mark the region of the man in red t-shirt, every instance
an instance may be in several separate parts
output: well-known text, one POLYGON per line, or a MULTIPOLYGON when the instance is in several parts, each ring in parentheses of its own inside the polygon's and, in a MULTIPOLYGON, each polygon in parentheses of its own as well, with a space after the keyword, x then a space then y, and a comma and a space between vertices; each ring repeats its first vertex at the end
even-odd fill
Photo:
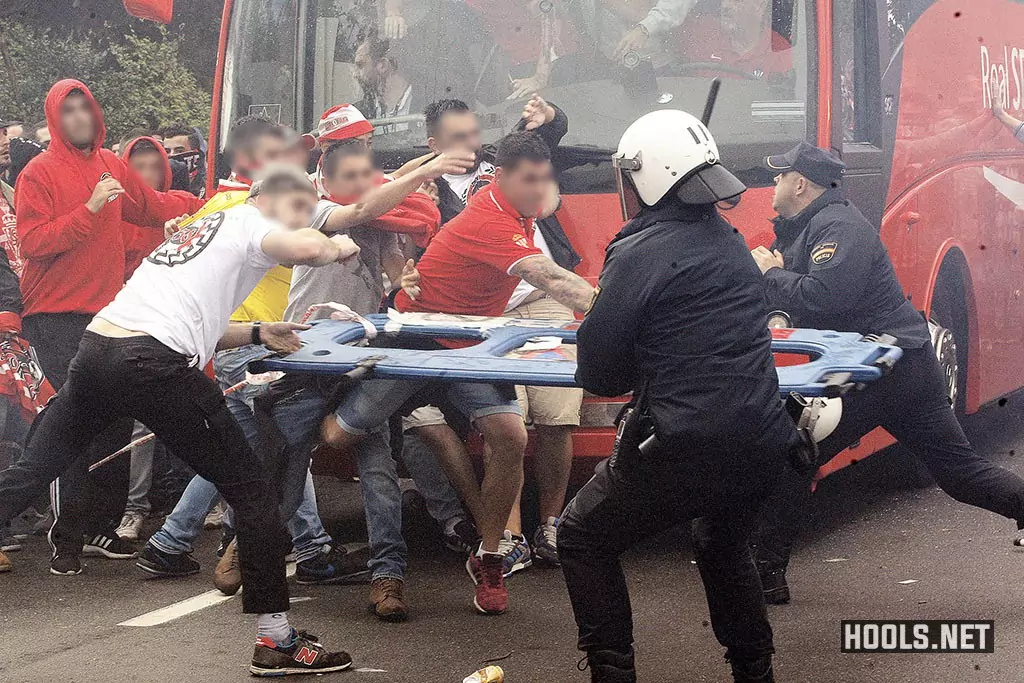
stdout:
MULTIPOLYGON (((553 176, 549 146, 534 132, 520 132, 507 135, 497 147, 495 182, 473 196, 465 210, 445 226, 429 245, 418 266, 420 278, 412 297, 403 290, 395 300, 399 310, 494 316, 501 315, 521 278, 575 311, 587 311, 595 291, 584 279, 557 265, 533 244, 534 220, 548 196, 553 176)), ((498 543, 505 538, 505 526, 522 482, 522 463, 527 434, 514 393, 495 385, 450 383, 444 386, 450 403, 473 422, 489 448, 481 490, 481 514, 476 521, 483 541, 467 561, 467 568, 476 585, 475 606, 484 614, 500 614, 507 608, 508 596, 503 577, 503 558, 498 543)), ((337 448, 349 449, 367 433, 387 420, 399 407, 426 385, 425 381, 379 380, 359 384, 324 423, 324 441, 337 448)))

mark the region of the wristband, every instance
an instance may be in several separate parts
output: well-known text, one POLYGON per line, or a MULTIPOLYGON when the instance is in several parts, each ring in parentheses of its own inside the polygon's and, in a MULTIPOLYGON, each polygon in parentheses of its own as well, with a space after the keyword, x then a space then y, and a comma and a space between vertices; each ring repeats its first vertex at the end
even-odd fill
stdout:
POLYGON ((250 340, 253 345, 260 345, 263 343, 261 339, 261 321, 254 321, 251 326, 251 336, 250 340))

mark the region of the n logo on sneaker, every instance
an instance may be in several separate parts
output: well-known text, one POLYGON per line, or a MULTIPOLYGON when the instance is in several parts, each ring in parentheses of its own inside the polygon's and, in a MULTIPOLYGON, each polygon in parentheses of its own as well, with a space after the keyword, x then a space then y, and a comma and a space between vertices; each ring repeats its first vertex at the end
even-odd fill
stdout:
POLYGON ((303 646, 299 648, 294 656, 294 659, 299 662, 308 666, 312 666, 320 654, 317 650, 303 646))

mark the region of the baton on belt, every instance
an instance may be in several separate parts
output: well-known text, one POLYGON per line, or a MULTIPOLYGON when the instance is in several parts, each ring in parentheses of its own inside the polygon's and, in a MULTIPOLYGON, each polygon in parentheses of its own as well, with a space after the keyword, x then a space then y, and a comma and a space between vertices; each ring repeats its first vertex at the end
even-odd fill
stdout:
MULTIPOLYGON (((152 432, 130 443, 117 451, 89 466, 88 471, 91 472, 124 454, 129 452, 134 448, 148 443, 157 437, 152 432)), ((223 395, 226 396, 236 392, 249 384, 249 380, 244 380, 224 390, 223 395)))

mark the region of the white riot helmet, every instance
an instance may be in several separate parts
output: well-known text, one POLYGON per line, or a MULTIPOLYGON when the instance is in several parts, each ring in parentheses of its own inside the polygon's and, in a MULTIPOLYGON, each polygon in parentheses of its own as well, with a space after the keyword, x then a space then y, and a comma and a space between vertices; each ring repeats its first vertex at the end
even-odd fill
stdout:
POLYGON ((645 115, 630 125, 623 135, 612 161, 615 169, 624 218, 630 219, 640 212, 641 206, 654 206, 674 190, 681 201, 688 204, 707 204, 734 198, 746 190, 745 186, 721 165, 717 146, 706 126, 695 116, 679 110, 658 110, 645 115))
POLYGON ((799 430, 804 430, 814 443, 819 443, 833 433, 839 424, 842 416, 842 399, 821 397, 807 398, 795 393, 789 396, 795 401, 789 408, 799 430))

